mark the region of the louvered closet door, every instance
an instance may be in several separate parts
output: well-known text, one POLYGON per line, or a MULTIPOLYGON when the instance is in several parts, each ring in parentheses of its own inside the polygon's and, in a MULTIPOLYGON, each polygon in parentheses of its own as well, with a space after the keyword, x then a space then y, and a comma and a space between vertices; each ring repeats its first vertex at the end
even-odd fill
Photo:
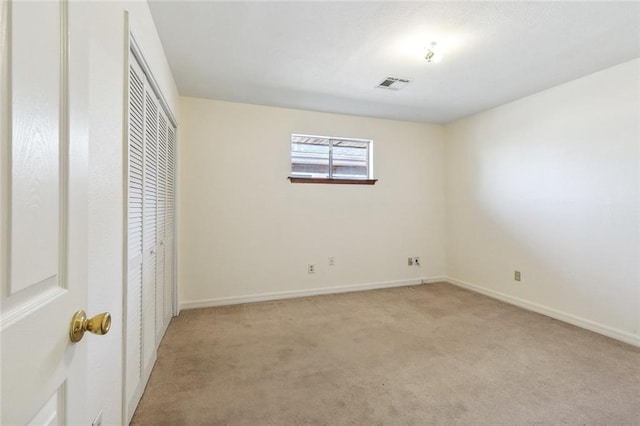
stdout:
POLYGON ((165 287, 166 246, 166 207, 167 185, 167 141, 168 121, 163 111, 160 111, 158 118, 158 157, 157 204, 157 236, 158 240, 156 281, 155 292, 155 331, 158 345, 165 331, 164 311, 165 287))
POLYGON ((175 130, 146 76, 135 57, 130 56, 129 116, 128 247, 126 382, 126 397, 128 420, 131 418, 144 389, 156 358, 156 351, 170 320, 173 315, 175 250, 174 245, 174 223, 175 151, 176 135, 175 130))
POLYGON ((143 366, 144 373, 150 367, 155 358, 156 340, 155 326, 157 255, 157 224, 158 166, 158 105, 154 94, 150 87, 145 85, 145 121, 144 158, 144 177, 143 236, 143 273, 142 306, 143 366))
POLYGON ((165 234, 165 279, 164 312, 164 320, 167 325, 173 315, 173 294, 175 279, 174 273, 175 253, 175 240, 174 236, 175 218, 175 175, 176 149, 176 136, 174 128, 169 123, 167 137, 167 171, 166 194, 166 211, 165 234))
POLYGON ((126 397, 128 401, 133 397, 142 375, 142 319, 143 245, 143 207, 144 203, 143 194, 144 169, 145 109, 145 77, 138 65, 132 60, 129 77, 129 121, 128 125, 129 141, 129 148, 128 207, 128 265, 126 337, 127 341, 126 360, 126 397))

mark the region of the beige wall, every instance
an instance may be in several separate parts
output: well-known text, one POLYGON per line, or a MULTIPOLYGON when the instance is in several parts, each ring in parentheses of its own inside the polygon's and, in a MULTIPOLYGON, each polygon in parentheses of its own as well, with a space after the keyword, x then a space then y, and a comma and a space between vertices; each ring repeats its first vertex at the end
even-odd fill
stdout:
POLYGON ((640 59, 626 63, 454 123, 447 126, 446 169, 448 275, 461 282, 540 310, 640 345, 640 167, 640 101, 640 59), (522 283, 513 281, 514 270, 522 271, 522 283))
POLYGON ((180 299, 184 307, 226 303, 328 288, 446 276, 450 281, 636 344, 640 344, 640 138, 639 59, 444 126, 410 123, 187 98, 181 98, 179 260, 180 299), (374 139, 374 169, 379 182, 375 187, 291 184, 286 180, 289 170, 289 134, 297 132, 374 139), (423 265, 420 269, 406 267, 406 256, 421 256, 423 265), (318 272, 310 276, 306 270, 308 263, 317 264, 318 272), (522 282, 513 281, 514 270, 522 271, 522 282), (328 266, 329 255, 335 257, 335 267, 328 266))
POLYGON ((635 60, 444 126, 439 126, 186 98, 181 98, 181 124, 179 160, 179 277, 181 302, 188 307, 244 301, 347 286, 446 276, 450 281, 640 346, 640 81, 640 60, 635 60), (376 187, 289 184, 289 134, 298 133, 373 138, 376 187), (421 256, 422 268, 406 267, 407 256, 421 256), (308 263, 317 264, 318 273, 307 275, 308 263), (513 281, 514 270, 522 271, 522 282, 513 281), (328 257, 335 256, 336 266, 328 266, 328 257))
POLYGON ((181 98, 179 152, 179 267, 180 301, 185 306, 242 300, 262 295, 416 279, 444 276, 444 146, 441 126, 223 102, 192 98, 181 98), (290 170, 289 155, 291 133, 301 133, 374 139, 374 172, 379 181, 375 186, 291 184, 287 179, 290 170), (408 256, 421 256, 422 267, 407 267, 408 256), (316 264, 316 274, 307 274, 307 264, 316 264), (335 257, 335 266, 329 267, 329 256, 335 257))
POLYGON ((99 411, 103 409, 103 425, 121 425, 122 387, 122 330, 123 318, 122 305, 123 271, 123 203, 125 195, 123 191, 123 148, 125 73, 125 9, 130 12, 131 27, 135 34, 142 50, 172 108, 177 112, 177 90, 146 2, 74 2, 72 7, 84 7, 90 34, 89 75, 90 93, 89 118, 90 146, 89 151, 89 283, 87 312, 92 315, 106 310, 112 313, 113 325, 108 335, 97 338, 86 339, 81 343, 88 346, 87 421, 89 425, 99 411))

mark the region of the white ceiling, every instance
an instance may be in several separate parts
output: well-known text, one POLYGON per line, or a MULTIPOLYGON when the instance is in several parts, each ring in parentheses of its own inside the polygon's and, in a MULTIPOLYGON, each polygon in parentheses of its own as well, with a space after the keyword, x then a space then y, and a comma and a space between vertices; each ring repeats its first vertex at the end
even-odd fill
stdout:
POLYGON ((292 2, 225 2, 151 1, 150 7, 181 95, 239 102, 425 122, 444 123, 490 108, 621 63, 640 57, 640 2, 292 2), (376 89, 376 85, 388 76, 407 77, 415 81, 399 91, 376 89), (433 40, 443 47, 445 57, 441 63, 426 63, 422 48, 433 40))

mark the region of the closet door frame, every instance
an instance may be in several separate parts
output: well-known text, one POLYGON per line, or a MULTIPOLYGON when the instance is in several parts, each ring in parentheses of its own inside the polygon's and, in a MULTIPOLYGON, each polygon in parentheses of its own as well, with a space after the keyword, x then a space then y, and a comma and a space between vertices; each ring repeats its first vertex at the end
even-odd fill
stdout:
POLYGON ((128 236, 129 186, 129 92, 130 79, 129 75, 132 57, 136 61, 147 78, 152 90, 155 94, 160 107, 165 112, 169 125, 173 127, 175 156, 173 165, 175 170, 173 190, 174 195, 173 250, 173 276, 171 281, 172 293, 172 316, 179 315, 177 284, 178 269, 177 262, 178 252, 177 248, 178 240, 176 229, 178 215, 177 202, 178 193, 176 183, 178 157, 177 150, 178 143, 177 120, 161 90, 145 57, 135 37, 135 32, 131 27, 128 12, 125 12, 124 23, 125 21, 124 78, 123 139, 123 219, 123 296, 122 307, 123 311, 122 334, 122 424, 129 424, 133 414, 127 396, 127 355, 128 293, 129 255, 128 250, 129 240, 128 236))

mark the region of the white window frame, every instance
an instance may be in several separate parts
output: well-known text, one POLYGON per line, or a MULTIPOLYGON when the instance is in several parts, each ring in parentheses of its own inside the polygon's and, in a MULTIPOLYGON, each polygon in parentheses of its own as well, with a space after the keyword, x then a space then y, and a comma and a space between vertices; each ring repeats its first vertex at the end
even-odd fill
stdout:
POLYGON ((306 134, 292 133, 290 140, 290 176, 294 178, 299 178, 303 179, 307 178, 314 179, 323 179, 328 181, 333 180, 351 180, 355 181, 374 180, 373 167, 373 140, 369 139, 328 136, 306 134), (328 162, 329 176, 327 177, 309 176, 305 174, 298 173, 294 173, 292 169, 293 164, 292 161, 293 153, 291 147, 294 137, 311 138, 325 139, 329 141, 329 149, 328 162), (344 141, 352 141, 367 144, 367 177, 341 177, 335 178, 333 175, 333 146, 334 142, 341 142, 344 141))

